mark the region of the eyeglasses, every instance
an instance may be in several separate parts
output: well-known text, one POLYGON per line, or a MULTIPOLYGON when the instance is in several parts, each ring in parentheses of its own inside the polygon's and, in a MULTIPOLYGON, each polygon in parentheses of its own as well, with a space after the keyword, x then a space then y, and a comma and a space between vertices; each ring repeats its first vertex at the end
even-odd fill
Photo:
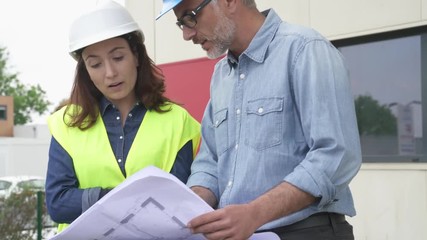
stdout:
POLYGON ((193 10, 190 12, 186 13, 182 16, 179 18, 178 18, 176 23, 178 27, 182 30, 184 26, 188 28, 193 28, 195 27, 197 23, 196 16, 211 0, 204 0, 202 3, 193 10))

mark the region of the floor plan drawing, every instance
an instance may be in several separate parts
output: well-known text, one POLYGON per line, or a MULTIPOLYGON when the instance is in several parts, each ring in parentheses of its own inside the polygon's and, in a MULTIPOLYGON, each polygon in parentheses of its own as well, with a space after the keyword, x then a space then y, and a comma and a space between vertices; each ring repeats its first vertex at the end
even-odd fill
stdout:
MULTIPOLYGON (((151 166, 145 168, 131 176, 111 191, 81 215, 63 231, 49 240, 105 240, 206 240, 202 234, 192 234, 186 225, 192 218, 214 210, 183 183, 174 176, 155 167, 151 166)), ((253 234, 250 240, 274 240, 279 238, 271 233, 253 234)))
POLYGON ((152 197, 148 197, 147 199, 138 200, 134 206, 126 212, 125 216, 122 219, 116 226, 111 227, 104 232, 101 237, 93 239, 95 240, 102 239, 114 240, 117 239, 123 239, 124 234, 130 230, 138 236, 139 239, 144 240, 152 240, 169 239, 182 240, 189 239, 192 235, 186 227, 186 225, 177 217, 172 215, 166 211, 166 207, 152 197), (159 223, 152 220, 151 215, 161 216, 157 219, 163 219, 163 221, 159 223))

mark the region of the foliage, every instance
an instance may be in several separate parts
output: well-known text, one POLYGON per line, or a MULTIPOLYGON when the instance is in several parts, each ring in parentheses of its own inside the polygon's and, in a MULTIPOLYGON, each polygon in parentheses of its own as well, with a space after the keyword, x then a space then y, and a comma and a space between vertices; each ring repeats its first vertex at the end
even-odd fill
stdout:
POLYGON ((384 105, 380 105, 378 101, 369 96, 361 95, 356 98, 355 102, 355 106, 359 131, 360 135, 397 135, 397 119, 393 114, 388 106, 384 105))
POLYGON ((44 114, 48 109, 48 108, 51 103, 46 99, 46 92, 38 85, 25 85, 19 81, 17 73, 7 73, 7 67, 8 53, 5 48, 0 47, 0 95, 7 96, 14 96, 14 125, 22 125, 28 123, 32 121, 31 114, 36 113, 40 115, 44 114))
MULTIPOLYGON (((12 193, 8 198, 0 198, 0 227, 1 239, 6 240, 33 240, 37 233, 37 193, 28 189, 17 193, 12 193)), ((47 214, 46 205, 42 203, 42 219, 41 226, 47 226, 51 221, 47 214)), ((44 203, 44 193, 41 194, 43 203, 44 203)))

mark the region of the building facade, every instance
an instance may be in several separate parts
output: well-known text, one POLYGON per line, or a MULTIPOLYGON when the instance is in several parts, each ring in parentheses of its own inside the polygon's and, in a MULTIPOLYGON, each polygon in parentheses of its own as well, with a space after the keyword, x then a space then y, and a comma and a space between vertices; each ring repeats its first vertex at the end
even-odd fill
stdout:
POLYGON ((14 120, 13 119, 13 97, 9 96, 0 96, 0 137, 12 137, 13 135, 14 120))

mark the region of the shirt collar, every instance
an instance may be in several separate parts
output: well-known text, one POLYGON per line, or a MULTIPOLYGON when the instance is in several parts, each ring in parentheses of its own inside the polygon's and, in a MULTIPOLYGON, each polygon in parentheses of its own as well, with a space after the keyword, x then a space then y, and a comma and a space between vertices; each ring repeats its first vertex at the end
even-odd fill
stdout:
MULTIPOLYGON (((111 103, 108 99, 103 96, 100 100, 99 103, 99 107, 101 115, 104 116, 105 112, 109 109, 111 108, 115 108, 114 104, 111 103)), ((139 100, 136 104, 135 102, 135 106, 140 106, 144 109, 145 107, 139 100)))
MULTIPOLYGON (((246 50, 242 53, 254 61, 260 63, 264 62, 270 44, 279 28, 282 21, 275 11, 273 9, 269 9, 262 12, 266 17, 265 21, 254 37, 246 50)), ((238 61, 229 51, 227 55, 229 66, 232 68, 237 65, 238 61)))
POLYGON ((103 97, 102 97, 99 102, 99 107, 101 115, 103 116, 106 111, 108 107, 113 107, 113 105, 107 98, 103 97))

